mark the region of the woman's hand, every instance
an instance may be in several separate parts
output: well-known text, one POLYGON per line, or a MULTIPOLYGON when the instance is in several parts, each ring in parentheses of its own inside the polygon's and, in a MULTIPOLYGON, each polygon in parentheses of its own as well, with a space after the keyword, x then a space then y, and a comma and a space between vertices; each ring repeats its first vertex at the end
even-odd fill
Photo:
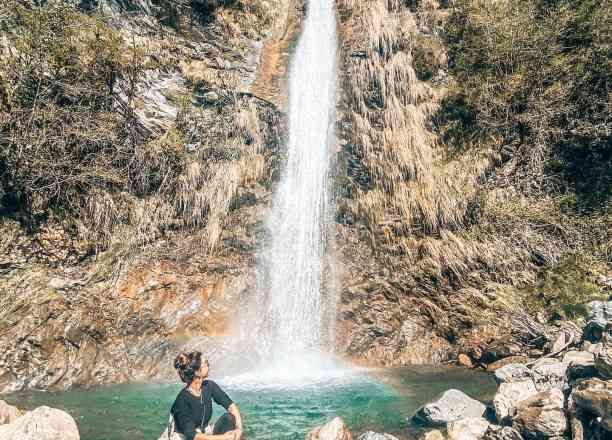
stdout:
POLYGON ((242 440, 243 436, 243 432, 242 429, 237 429, 233 431, 234 433, 234 440, 242 440))

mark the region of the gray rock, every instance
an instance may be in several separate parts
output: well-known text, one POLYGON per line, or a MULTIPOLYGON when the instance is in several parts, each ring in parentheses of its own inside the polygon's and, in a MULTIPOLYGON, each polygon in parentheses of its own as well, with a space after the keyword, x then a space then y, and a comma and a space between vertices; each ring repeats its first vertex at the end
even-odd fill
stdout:
POLYGON ((526 365, 522 364, 508 364, 496 370, 494 374, 496 380, 499 384, 504 383, 517 382, 521 382, 532 378, 532 372, 526 365))
POLYGON ((448 440, 480 440, 482 439, 490 424, 488 421, 481 417, 471 417, 473 418, 468 418, 449 423, 447 427, 448 440))
POLYGON ((564 409, 564 397, 562 392, 559 388, 554 388, 546 391, 539 392, 535 395, 519 403, 516 408, 516 414, 513 418, 513 426, 522 434, 524 438, 537 440, 558 437, 562 437, 568 427, 567 419, 564 409))
POLYGON ((573 379, 587 377, 591 377, 596 374, 596 370, 594 364, 595 357, 593 353, 586 351, 568 351, 563 358, 563 363, 568 363, 568 378, 573 379))
POLYGON ((450 389, 443 393, 438 399, 423 406, 416 412, 415 417, 425 423, 431 426, 444 426, 451 422, 470 417, 482 417, 486 409, 485 405, 462 392, 455 389, 450 389))
POLYGON ((580 381, 573 387, 568 404, 569 409, 574 413, 580 415, 594 415, 601 418, 601 425, 608 431, 612 431, 612 380, 604 381, 597 378, 593 378, 580 381))
POLYGON ((567 371, 569 363, 559 361, 555 359, 540 359, 532 368, 533 376, 533 380, 537 390, 542 391, 557 388, 563 390, 568 388, 568 378, 567 371))
POLYGON ((483 440, 523 440, 523 438, 519 432, 515 428, 509 427, 503 427, 494 425, 490 425, 483 437, 483 440))
POLYGON ((612 301, 593 301, 587 305, 588 321, 584 333, 584 338, 592 342, 597 342, 601 340, 604 335, 612 326, 612 301))
POLYGON ((32 411, 28 412, 10 424, 0 425, 0 439, 5 440, 79 440, 80 438, 77 426, 73 418, 66 412, 44 406, 42 406, 32 411))
POLYGON ((358 440, 398 440, 397 437, 391 435, 386 433, 378 433, 371 431, 369 431, 362 434, 358 437, 358 440))
POLYGON ((537 390, 533 381, 532 380, 528 380, 521 382, 501 383, 493 401, 497 421, 501 424, 508 422, 514 414, 516 405, 524 400, 529 398, 537 393, 537 390))
POLYGON ((601 346, 599 351, 595 354, 594 365, 595 368, 601 377, 605 379, 612 379, 612 345, 605 344, 601 346))
POLYGON ((6 402, 0 399, 0 425, 13 423, 16 419, 22 415, 21 411, 17 407, 10 405, 6 402))

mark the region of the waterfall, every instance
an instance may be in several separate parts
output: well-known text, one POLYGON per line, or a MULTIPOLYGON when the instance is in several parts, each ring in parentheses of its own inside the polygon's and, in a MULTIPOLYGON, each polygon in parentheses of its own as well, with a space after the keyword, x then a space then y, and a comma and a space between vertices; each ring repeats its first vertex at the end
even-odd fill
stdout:
POLYGON ((329 175, 330 149, 334 141, 336 70, 336 20, 333 0, 311 0, 308 4, 304 27, 290 66, 289 91, 289 133, 286 163, 273 199, 273 204, 266 220, 268 242, 260 254, 257 304, 252 322, 258 322, 246 329, 252 339, 256 339, 258 350, 268 361, 284 364, 307 357, 321 348, 325 334, 325 301, 322 285, 330 202, 329 175))

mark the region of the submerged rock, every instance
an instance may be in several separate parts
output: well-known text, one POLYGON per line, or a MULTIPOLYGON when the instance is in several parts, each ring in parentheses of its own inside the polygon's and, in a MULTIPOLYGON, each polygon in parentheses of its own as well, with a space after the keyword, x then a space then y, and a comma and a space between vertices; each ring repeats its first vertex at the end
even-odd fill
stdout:
POLYGON ((462 392, 454 388, 443 393, 439 398, 432 402, 426 404, 417 411, 414 417, 418 420, 430 426, 444 426, 451 422, 470 417, 482 417, 486 409, 485 405, 462 392))
POLYGON ((395 436, 385 433, 378 433, 371 431, 369 431, 362 434, 358 437, 358 440, 399 440, 395 436))
POLYGON ((339 416, 321 426, 317 427, 310 431, 306 436, 306 440, 352 440, 352 437, 345 423, 339 416))
POLYGON ((67 413, 57 409, 42 406, 29 412, 18 418, 12 423, 4 425, 0 425, 0 438, 3 440, 80 440, 78 429, 74 419, 67 413))
POLYGON ((16 419, 22 415, 21 411, 17 407, 10 405, 6 402, 0 399, 0 425, 13 423, 16 419))
POLYGON ((516 408, 516 414, 513 418, 513 426, 527 439, 546 439, 563 436, 568 427, 566 416, 564 409, 564 396, 560 389, 555 388, 540 392, 535 395, 519 403, 516 408))
POLYGON ((473 417, 451 422, 447 428, 448 440, 480 440, 482 439, 490 424, 488 421, 481 417, 473 417))

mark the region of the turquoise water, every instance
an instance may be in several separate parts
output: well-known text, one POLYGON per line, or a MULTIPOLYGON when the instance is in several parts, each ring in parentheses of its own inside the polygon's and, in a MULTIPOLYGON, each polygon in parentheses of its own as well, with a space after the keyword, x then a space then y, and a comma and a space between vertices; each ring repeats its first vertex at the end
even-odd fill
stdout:
MULTIPOLYGON (((478 399, 490 401, 495 390, 495 383, 489 374, 455 368, 403 368, 399 369, 375 370, 353 376, 348 380, 333 380, 299 388, 250 387, 246 385, 224 385, 222 379, 218 380, 241 409, 248 439, 269 440, 287 440, 302 439, 309 429, 336 415, 343 417, 354 435, 370 429, 392 433, 403 439, 413 439, 417 430, 405 419, 411 416, 418 407, 448 388, 457 388, 478 399)), ((132 384, 70 390, 65 392, 22 392, 2 397, 10 403, 29 410, 42 404, 63 409, 75 417, 83 440, 156 440, 165 427, 169 408, 181 386, 177 384, 132 384)), ((221 413, 217 407, 214 418, 221 413)))

